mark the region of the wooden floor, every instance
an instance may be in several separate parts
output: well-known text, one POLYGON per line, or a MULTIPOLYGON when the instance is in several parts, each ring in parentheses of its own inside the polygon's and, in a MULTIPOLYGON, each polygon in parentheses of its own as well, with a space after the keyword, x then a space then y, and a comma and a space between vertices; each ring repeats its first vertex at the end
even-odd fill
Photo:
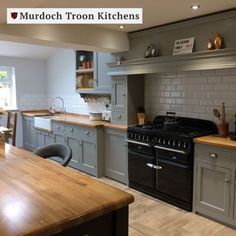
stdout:
POLYGON ((217 236, 236 236, 236 230, 230 228, 218 223, 190 212, 185 211, 156 199, 134 190, 129 188, 129 187, 107 178, 103 178, 99 180, 130 193, 135 197, 135 202, 130 205, 129 216, 129 236, 157 236, 161 235, 166 236, 208 236, 212 235, 217 236))

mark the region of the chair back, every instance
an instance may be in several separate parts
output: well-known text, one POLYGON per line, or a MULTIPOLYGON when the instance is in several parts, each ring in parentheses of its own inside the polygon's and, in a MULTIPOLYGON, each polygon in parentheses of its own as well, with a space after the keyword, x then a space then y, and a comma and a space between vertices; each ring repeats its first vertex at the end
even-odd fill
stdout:
POLYGON ((47 158, 56 159, 60 158, 61 160, 60 164, 63 166, 67 166, 70 161, 72 157, 72 152, 71 148, 67 145, 63 144, 49 144, 34 151, 34 154, 46 159, 47 158))
POLYGON ((7 112, 7 128, 12 130, 11 131, 10 133, 9 131, 8 138, 10 138, 12 141, 12 145, 15 146, 16 144, 16 136, 17 120, 17 113, 15 112, 7 112))

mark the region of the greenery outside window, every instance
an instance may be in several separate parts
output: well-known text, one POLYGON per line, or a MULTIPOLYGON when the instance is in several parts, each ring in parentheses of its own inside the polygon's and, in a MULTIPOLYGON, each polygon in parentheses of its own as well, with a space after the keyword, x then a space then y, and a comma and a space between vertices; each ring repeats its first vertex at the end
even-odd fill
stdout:
POLYGON ((15 79, 15 71, 13 67, 1 66, 0 67, 0 107, 2 107, 6 109, 9 109, 16 108, 16 98, 15 79))

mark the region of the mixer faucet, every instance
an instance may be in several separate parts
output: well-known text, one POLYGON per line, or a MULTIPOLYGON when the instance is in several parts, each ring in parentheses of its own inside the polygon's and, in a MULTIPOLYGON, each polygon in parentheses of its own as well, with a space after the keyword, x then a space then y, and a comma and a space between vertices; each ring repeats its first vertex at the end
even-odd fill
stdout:
POLYGON ((65 106, 64 105, 64 101, 62 97, 58 96, 56 98, 55 96, 52 100, 51 104, 51 108, 49 108, 55 112, 55 113, 60 112, 66 112, 65 106), (55 100, 57 100, 58 98, 61 102, 61 106, 59 111, 57 110, 55 104, 55 100))

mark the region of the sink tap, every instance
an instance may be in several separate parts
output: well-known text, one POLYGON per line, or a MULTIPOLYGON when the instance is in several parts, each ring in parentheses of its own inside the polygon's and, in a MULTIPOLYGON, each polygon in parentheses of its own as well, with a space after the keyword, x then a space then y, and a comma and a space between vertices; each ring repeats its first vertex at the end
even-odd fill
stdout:
POLYGON ((55 113, 59 112, 61 112, 59 113, 64 112, 65 114, 66 110, 64 105, 64 101, 62 97, 56 96, 58 97, 54 97, 52 100, 51 104, 51 108, 49 108, 55 111, 55 113), (55 102, 56 100, 60 100, 61 102, 61 106, 59 111, 55 108, 58 108, 58 106, 55 106, 55 102))

